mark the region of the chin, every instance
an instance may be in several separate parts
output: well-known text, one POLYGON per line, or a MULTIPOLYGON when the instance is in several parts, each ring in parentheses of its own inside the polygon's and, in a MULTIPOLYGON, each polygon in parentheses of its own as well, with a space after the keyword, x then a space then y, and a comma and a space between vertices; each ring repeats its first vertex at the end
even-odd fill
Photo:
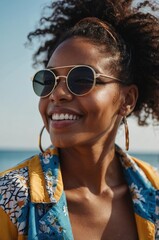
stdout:
POLYGON ((51 141, 54 147, 55 146, 57 148, 71 148, 80 146, 84 146, 88 144, 86 143, 89 142, 85 139, 85 135, 83 138, 81 133, 76 135, 76 134, 70 136, 69 134, 66 134, 62 136, 55 136, 55 134, 52 138, 51 136, 51 141))
POLYGON ((55 137, 54 136, 51 140, 53 146, 57 148, 65 148, 72 147, 74 145, 72 141, 69 140, 71 139, 66 138, 62 137, 64 138, 55 137))

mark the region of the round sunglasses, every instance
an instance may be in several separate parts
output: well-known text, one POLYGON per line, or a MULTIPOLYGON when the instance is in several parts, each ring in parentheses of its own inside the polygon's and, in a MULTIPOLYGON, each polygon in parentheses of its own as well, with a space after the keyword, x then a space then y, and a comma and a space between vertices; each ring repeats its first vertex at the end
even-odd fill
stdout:
POLYGON ((92 67, 85 65, 71 65, 69 66, 65 66, 47 69, 41 70, 36 73, 33 78, 33 89, 36 95, 37 95, 42 98, 49 96, 54 90, 57 85, 60 78, 65 78, 66 84, 69 91, 73 94, 77 96, 82 96, 87 94, 93 89, 96 84, 96 83, 101 84, 106 84, 111 81, 104 82, 100 81, 97 82, 97 78, 101 77, 105 77, 106 78, 111 79, 116 82, 116 81, 122 83, 120 79, 100 73, 96 73, 94 69, 92 67), (71 68, 68 73, 67 76, 61 76, 63 75, 58 76, 57 77, 53 70, 59 69, 61 68, 71 68))

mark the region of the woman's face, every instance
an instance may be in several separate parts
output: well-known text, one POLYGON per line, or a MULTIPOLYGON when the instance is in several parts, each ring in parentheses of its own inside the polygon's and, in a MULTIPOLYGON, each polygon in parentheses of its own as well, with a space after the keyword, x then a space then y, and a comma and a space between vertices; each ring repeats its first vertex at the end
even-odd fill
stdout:
MULTIPOLYGON (((124 98, 123 88, 120 84, 112 83, 99 85, 97 84, 91 92, 84 96, 74 96, 67 88, 65 81, 61 78, 58 83, 57 87, 55 89, 48 97, 40 99, 39 105, 39 109, 46 128, 48 130, 53 145, 60 148, 71 147, 79 145, 91 145, 101 140, 101 144, 107 141, 114 141, 117 129, 121 119, 120 109, 124 98), (59 115, 62 119, 60 120, 56 120, 59 115)), ((98 47, 84 39, 80 38, 72 38, 59 45, 53 54, 48 64, 49 68, 59 67, 73 65, 88 65, 96 69, 96 72, 114 76, 110 71, 109 54, 108 57, 101 50, 100 52, 98 47)), ((65 76, 71 68, 64 68, 56 69, 56 75, 65 76)), ((103 83, 107 79, 102 78, 103 83)))

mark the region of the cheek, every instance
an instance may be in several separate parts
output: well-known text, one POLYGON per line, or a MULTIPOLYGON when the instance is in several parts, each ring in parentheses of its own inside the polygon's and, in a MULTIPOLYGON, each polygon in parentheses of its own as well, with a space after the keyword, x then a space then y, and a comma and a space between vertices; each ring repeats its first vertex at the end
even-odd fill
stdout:
POLYGON ((121 95, 120 88, 115 86, 111 86, 111 87, 97 92, 97 94, 93 97, 92 98, 89 104, 89 105, 91 108, 93 114, 100 119, 100 118, 107 117, 108 119, 119 114, 121 103, 121 95), (113 88, 113 92, 112 90, 113 88))
POLYGON ((115 108, 119 106, 120 104, 120 98, 121 94, 120 92, 120 88, 112 85, 112 86, 109 87, 111 88, 104 89, 99 92, 96 97, 96 101, 95 102, 104 107, 104 105, 107 109, 110 106, 115 108))
POLYGON ((47 116, 46 112, 47 108, 47 103, 46 99, 40 99, 39 104, 39 111, 43 120, 45 126, 47 129, 47 116))
POLYGON ((120 97, 120 87, 119 89, 118 87, 114 93, 112 101, 113 105, 115 105, 119 103, 120 97))
POLYGON ((39 101, 39 106, 38 104, 40 114, 43 115, 44 110, 44 106, 43 101, 41 98, 39 101))

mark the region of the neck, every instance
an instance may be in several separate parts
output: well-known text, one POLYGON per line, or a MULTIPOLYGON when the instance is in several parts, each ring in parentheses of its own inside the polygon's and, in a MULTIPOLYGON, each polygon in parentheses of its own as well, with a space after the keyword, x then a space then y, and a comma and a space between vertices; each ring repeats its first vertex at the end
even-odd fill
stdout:
POLYGON ((91 191, 95 193, 100 193, 104 191, 109 187, 113 187, 120 184, 122 180, 121 175, 120 163, 115 154, 115 149, 114 144, 101 145, 96 143, 95 145, 91 146, 83 146, 76 148, 68 148, 60 150, 61 168, 63 177, 64 185, 65 190, 72 188, 86 187, 91 191))

